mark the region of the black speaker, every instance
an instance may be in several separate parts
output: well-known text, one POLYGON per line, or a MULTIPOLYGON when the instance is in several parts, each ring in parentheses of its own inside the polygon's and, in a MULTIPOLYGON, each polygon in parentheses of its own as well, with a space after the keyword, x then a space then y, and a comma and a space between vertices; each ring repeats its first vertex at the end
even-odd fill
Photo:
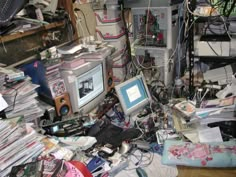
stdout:
POLYGON ((56 111, 58 116, 67 116, 71 114, 72 114, 72 110, 70 101, 69 94, 67 93, 65 93, 59 96, 54 98, 55 105, 56 111))

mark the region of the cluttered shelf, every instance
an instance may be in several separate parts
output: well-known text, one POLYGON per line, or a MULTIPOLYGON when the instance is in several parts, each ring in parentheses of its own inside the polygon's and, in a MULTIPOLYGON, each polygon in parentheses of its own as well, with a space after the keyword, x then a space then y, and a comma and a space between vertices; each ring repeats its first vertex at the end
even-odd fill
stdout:
MULTIPOLYGON (((235 2, 231 1, 221 1, 213 3, 212 1, 201 1, 190 1, 187 7, 191 23, 189 25, 189 34, 190 44, 188 48, 189 50, 189 69, 190 67, 189 78, 190 82, 189 87, 190 93, 194 93, 195 86, 194 83, 194 74, 192 73, 192 69, 202 64, 214 68, 217 66, 228 65, 235 63, 236 55, 234 50, 235 42, 235 2)), ((192 97, 193 95, 189 96, 192 97)))
POLYGON ((61 27, 65 24, 64 23, 63 21, 59 22, 55 22, 48 24, 38 27, 38 28, 23 32, 22 34, 22 32, 18 32, 16 33, 3 36, 0 36, 0 41, 3 42, 7 42, 20 38, 28 36, 33 35, 41 31, 48 30, 59 27, 61 27))

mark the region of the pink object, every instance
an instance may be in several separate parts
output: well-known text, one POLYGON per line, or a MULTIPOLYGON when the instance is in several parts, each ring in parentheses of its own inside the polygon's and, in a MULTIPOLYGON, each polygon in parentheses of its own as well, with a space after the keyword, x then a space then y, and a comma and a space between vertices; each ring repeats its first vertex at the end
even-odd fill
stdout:
POLYGON ((62 68, 65 69, 72 69, 77 67, 85 63, 85 60, 80 58, 81 59, 75 59, 71 61, 64 61, 63 65, 62 63, 62 68))

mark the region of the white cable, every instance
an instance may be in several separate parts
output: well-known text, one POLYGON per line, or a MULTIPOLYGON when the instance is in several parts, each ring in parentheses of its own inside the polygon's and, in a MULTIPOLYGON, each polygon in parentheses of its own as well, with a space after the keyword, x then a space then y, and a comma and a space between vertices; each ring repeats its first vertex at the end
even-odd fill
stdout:
POLYGON ((200 102, 202 102, 207 93, 210 91, 208 87, 201 99, 200 102))
POLYGON ((232 38, 230 34, 228 29, 227 28, 225 20, 222 16, 220 16, 224 24, 224 28, 225 28, 227 34, 232 41, 232 38))
POLYGON ((2 45, 5 53, 7 53, 7 50, 3 41, 1 40, 2 45))

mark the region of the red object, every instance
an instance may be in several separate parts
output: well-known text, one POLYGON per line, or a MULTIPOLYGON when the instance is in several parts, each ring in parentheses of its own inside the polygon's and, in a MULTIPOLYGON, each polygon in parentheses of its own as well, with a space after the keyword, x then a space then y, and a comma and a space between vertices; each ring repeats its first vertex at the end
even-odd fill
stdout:
POLYGON ((93 177, 89 170, 87 168, 84 164, 78 161, 70 161, 70 163, 76 167, 85 177, 93 177))
POLYGON ((162 33, 158 33, 158 37, 157 37, 160 42, 161 39, 162 41, 164 37, 162 33))

